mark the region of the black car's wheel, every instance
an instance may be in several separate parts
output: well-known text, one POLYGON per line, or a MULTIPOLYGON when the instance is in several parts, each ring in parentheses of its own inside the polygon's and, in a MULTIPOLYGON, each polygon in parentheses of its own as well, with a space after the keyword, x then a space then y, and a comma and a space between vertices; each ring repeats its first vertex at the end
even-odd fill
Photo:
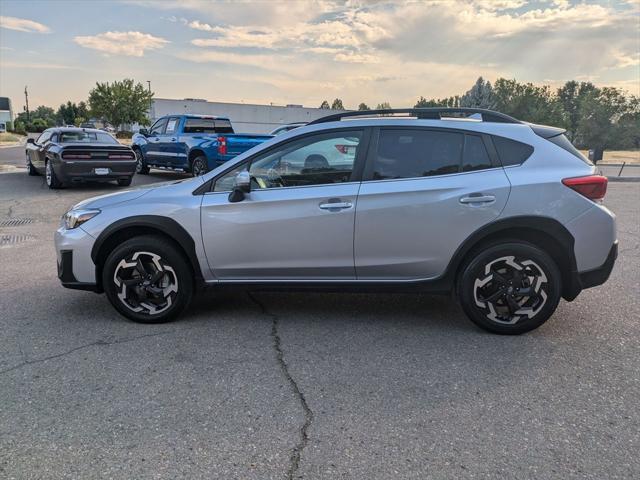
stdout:
POLYGON ((203 175, 208 172, 207 163, 207 159, 203 156, 197 156, 193 161, 191 167, 191 172, 194 177, 203 175))
POLYGON ((150 169, 148 165, 147 165, 141 152, 138 148, 134 148, 134 152, 136 159, 136 173, 141 174, 148 174, 150 169))
POLYGON ((38 176, 39 174, 35 168, 31 163, 32 162, 28 161, 27 166, 28 175, 31 176, 38 176))
POLYGON ((534 245, 522 242, 508 242, 494 245, 477 253, 463 268, 457 283, 457 293, 462 307, 466 314, 475 324, 488 331, 500 334, 521 334, 539 327, 551 316, 557 307, 561 296, 561 276, 558 267, 549 255, 534 245))
POLYGON ((174 319, 190 302, 193 290, 193 276, 187 260, 173 243, 160 236, 141 236, 130 239, 118 246, 108 257, 104 265, 102 279, 105 292, 113 306, 124 316, 138 323, 162 323, 174 319))
POLYGON ((45 179, 47 186, 51 189, 57 189, 62 188, 63 184, 59 181, 52 166, 51 161, 47 160, 45 164, 45 179))
POLYGON ((123 187, 130 186, 132 182, 132 177, 127 177, 129 178, 121 178, 117 180, 118 185, 123 187))

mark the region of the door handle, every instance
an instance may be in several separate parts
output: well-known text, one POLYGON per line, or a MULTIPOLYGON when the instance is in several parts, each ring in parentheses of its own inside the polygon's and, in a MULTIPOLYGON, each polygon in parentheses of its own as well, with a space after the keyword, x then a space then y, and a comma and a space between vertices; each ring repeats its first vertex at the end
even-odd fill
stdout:
POLYGON ((319 204, 319 208, 324 210, 335 211, 339 211, 339 210, 351 208, 353 205, 349 202, 333 201, 329 200, 328 202, 319 204))
POLYGON ((495 195, 471 194, 468 196, 464 196, 459 199, 460 203, 464 204, 487 203, 492 203, 496 201, 495 195))

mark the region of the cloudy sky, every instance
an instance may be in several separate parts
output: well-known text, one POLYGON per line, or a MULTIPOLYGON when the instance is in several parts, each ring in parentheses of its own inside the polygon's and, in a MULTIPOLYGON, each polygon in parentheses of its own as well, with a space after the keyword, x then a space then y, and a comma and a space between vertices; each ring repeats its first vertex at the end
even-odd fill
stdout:
POLYGON ((0 0, 0 96, 11 96, 16 111, 22 110, 24 85, 29 85, 31 106, 83 100, 94 83, 131 77, 141 82, 151 81, 157 98, 194 98, 232 102, 319 105, 323 99, 342 98, 346 107, 355 108, 362 100, 371 106, 386 100, 396 107, 412 106, 418 97, 443 97, 466 91, 480 75, 493 81, 500 76, 556 86, 569 79, 588 80, 597 84, 617 86, 640 95, 640 0, 614 0, 597 2, 557 0, 444 0, 440 1, 328 0, 291 1, 121 0, 68 1, 64 0, 0 0))

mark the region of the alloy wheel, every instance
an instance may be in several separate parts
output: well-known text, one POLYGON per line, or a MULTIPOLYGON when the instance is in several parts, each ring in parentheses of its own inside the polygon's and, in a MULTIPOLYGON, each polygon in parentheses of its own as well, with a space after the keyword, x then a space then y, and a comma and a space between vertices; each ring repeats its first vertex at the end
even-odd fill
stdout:
POLYGON ((52 171, 51 162, 47 161, 49 162, 46 162, 45 171, 46 184, 51 187, 52 181, 52 171))
POLYGON ((117 297, 127 308, 134 312, 151 315, 156 315, 168 309, 175 301, 178 291, 178 280, 175 270, 157 254, 143 251, 139 251, 121 260, 116 267, 113 277, 113 281, 117 288, 117 297))
POLYGON ((485 315, 489 320, 503 324, 512 325, 525 318, 532 318, 539 313, 547 301, 549 284, 546 274, 537 263, 530 259, 520 259, 514 256, 505 256, 494 260, 485 265, 482 275, 476 277, 473 287, 473 297, 476 306, 486 311, 485 315))

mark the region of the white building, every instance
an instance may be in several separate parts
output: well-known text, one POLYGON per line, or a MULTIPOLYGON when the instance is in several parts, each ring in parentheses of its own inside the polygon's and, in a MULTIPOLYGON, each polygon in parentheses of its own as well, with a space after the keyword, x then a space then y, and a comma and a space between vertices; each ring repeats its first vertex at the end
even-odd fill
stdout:
POLYGON ((10 98, 6 97, 0 97, 0 123, 5 125, 9 122, 13 122, 13 113, 10 98))
POLYGON ((179 100, 155 98, 152 102, 150 117, 152 122, 161 117, 174 114, 198 114, 225 117, 230 119, 237 133, 268 133, 280 125, 301 122, 308 122, 333 113, 339 113, 340 111, 315 108, 308 108, 298 105, 279 106, 235 103, 211 102, 201 99, 189 99, 179 100))

